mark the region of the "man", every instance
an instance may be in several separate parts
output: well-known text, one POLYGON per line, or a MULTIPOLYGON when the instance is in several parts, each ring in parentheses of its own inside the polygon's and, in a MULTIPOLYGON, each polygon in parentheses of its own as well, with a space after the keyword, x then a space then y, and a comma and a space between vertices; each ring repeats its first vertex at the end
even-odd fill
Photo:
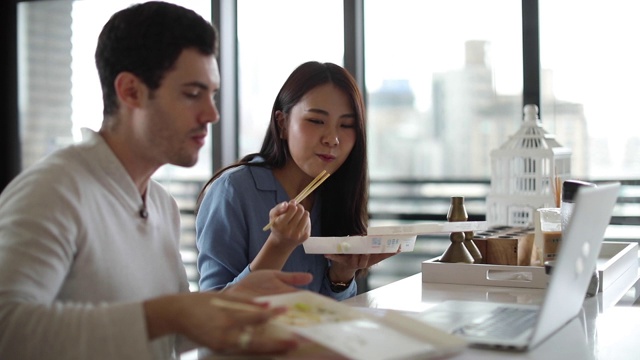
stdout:
POLYGON ((290 291, 310 281, 309 274, 287 274, 276 272, 256 272, 241 283, 220 293, 189 293, 186 276, 179 252, 179 213, 175 202, 165 190, 150 178, 159 167, 166 164, 193 166, 206 137, 208 124, 218 121, 219 115, 213 98, 219 88, 219 73, 216 60, 217 36, 214 27, 192 11, 167 3, 152 2, 130 7, 115 14, 101 31, 96 52, 96 62, 103 90, 104 120, 99 133, 87 132, 85 141, 57 152, 20 174, 0 195, 0 359, 135 359, 170 358, 189 348, 178 340, 186 338, 199 345, 220 351, 264 353, 285 351, 294 347, 295 342, 268 338, 263 332, 250 333, 249 326, 263 323, 283 309, 267 309, 267 305, 254 303, 251 298, 260 295, 290 291), (253 307, 252 311, 232 310, 222 306, 229 301, 244 302, 253 307))

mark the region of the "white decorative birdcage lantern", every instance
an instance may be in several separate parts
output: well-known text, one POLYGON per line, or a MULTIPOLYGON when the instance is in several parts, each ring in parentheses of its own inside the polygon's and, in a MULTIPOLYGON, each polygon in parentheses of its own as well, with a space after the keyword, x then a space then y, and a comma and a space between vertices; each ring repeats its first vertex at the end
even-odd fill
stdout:
POLYGON ((513 135, 499 148, 491 151, 491 189, 486 201, 487 207, 486 220, 490 226, 532 226, 534 213, 536 209, 543 207, 556 207, 558 185, 570 177, 571 165, 571 149, 562 146, 555 140, 555 136, 544 130, 538 117, 538 107, 530 104, 524 106, 524 120, 519 130, 513 135))

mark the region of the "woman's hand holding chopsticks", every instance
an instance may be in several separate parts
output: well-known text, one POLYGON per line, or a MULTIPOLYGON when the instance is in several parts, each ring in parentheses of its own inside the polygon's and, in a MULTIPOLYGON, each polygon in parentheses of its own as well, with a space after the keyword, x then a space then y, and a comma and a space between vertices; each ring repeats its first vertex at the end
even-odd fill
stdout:
MULTIPOLYGON (((318 174, 314 180, 305 187, 293 200, 294 203, 299 204, 328 178, 331 175, 324 170, 319 174, 318 174)), ((271 221, 263 228, 263 232, 269 230, 273 224, 274 219, 270 216, 271 221)))
POLYGON ((311 225, 309 212, 300 204, 293 200, 281 203, 269 211, 269 216, 272 224, 271 231, 278 238, 282 241, 297 246, 310 236, 311 225))
POLYGON ((294 200, 281 203, 270 210, 269 215, 271 227, 271 232, 264 245, 250 265, 250 270, 267 269, 281 270, 288 258, 295 248, 309 238, 311 231, 311 223, 309 213, 305 208, 294 200))
POLYGON ((265 231, 271 229, 271 233, 267 239, 265 244, 250 265, 250 269, 254 270, 261 269, 270 269, 281 270, 289 256, 297 246, 301 244, 310 237, 311 227, 309 212, 300 203, 326 180, 331 175, 324 170, 313 179, 293 200, 279 204, 269 211, 269 216, 270 222, 262 229, 265 231))

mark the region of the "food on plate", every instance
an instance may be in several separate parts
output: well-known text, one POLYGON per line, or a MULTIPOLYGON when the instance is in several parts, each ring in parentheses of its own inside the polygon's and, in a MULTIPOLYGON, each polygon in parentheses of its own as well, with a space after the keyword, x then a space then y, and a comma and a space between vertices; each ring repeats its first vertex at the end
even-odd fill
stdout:
POLYGON ((337 253, 347 253, 349 252, 351 248, 351 244, 345 241, 337 244, 337 253))
POLYGON ((354 318, 347 315, 341 314, 336 311, 320 305, 301 302, 297 302, 292 305, 288 306, 288 310, 284 313, 276 317, 272 321, 279 324, 291 326, 309 326, 328 323, 335 323, 345 321, 353 320, 354 318))

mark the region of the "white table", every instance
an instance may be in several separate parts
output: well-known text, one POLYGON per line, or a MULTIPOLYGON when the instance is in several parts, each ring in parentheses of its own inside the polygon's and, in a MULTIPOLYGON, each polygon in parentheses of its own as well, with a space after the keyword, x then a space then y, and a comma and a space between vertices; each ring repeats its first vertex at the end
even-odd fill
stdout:
MULTIPOLYGON (((636 306, 640 298, 640 278, 637 273, 634 278, 628 278, 611 286, 595 297, 585 299, 582 313, 568 324, 535 348, 527 352, 517 352, 469 348, 446 359, 502 359, 587 360, 591 359, 604 360, 640 360, 640 306, 636 306)), ((542 302, 545 289, 537 289, 423 283, 421 272, 403 279, 378 288, 344 301, 348 305, 361 308, 393 310, 400 311, 408 315, 423 311, 444 300, 476 300, 493 302, 526 303, 538 304, 542 302)), ((204 355, 198 357, 195 351, 185 355, 182 359, 238 359, 247 357, 231 357, 204 355)), ((263 360, 306 359, 305 356, 284 356, 269 357, 248 357, 263 360)))
MULTIPOLYGON (((597 296, 585 300, 582 313, 575 319, 534 349, 522 353, 469 348, 451 359, 563 359, 580 360, 587 359, 640 360, 640 306, 632 306, 640 296, 640 281, 636 275, 635 281, 616 284, 597 296)), ((344 301, 351 306, 381 309, 400 310, 408 314, 423 311, 444 300, 476 300, 493 302, 524 303, 538 304, 542 302, 545 289, 535 289, 423 283, 421 273, 419 273, 344 301)))

